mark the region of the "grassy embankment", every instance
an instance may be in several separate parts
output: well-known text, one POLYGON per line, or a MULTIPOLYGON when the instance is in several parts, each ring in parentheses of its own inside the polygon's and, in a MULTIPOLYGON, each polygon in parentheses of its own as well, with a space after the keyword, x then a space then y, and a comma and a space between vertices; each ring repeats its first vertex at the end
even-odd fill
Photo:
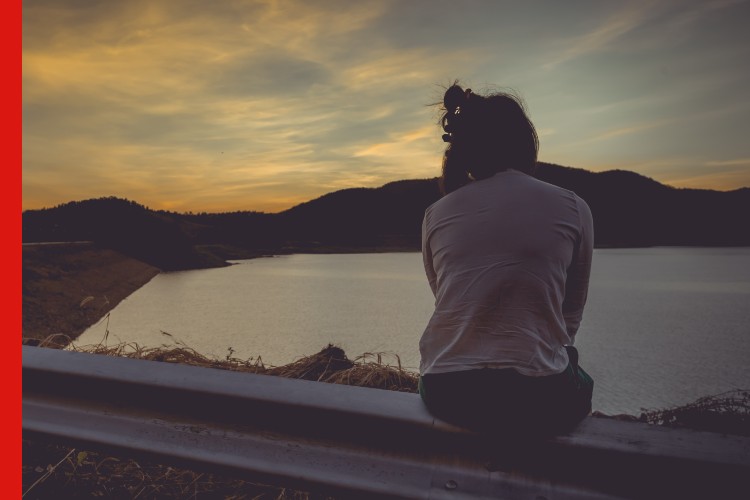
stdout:
POLYGON ((66 345, 80 335, 83 331, 101 318, 121 301, 159 273, 159 269, 109 249, 99 248, 90 244, 54 244, 50 245, 24 245, 23 250, 23 268, 22 337, 25 343, 35 344, 45 339, 59 345, 66 345))

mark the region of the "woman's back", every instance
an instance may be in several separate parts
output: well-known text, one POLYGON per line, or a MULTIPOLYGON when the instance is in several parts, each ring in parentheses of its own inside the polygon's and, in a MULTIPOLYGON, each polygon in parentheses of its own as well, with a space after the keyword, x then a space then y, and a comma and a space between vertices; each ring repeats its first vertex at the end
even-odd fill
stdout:
POLYGON ((574 193, 538 180, 524 173, 511 169, 499 173, 488 179, 471 183, 441 199, 426 210, 423 232, 423 252, 427 274, 436 297, 435 311, 420 342, 422 357, 421 374, 484 368, 512 368, 524 375, 543 376, 562 372, 569 362, 563 344, 572 344, 582 313, 587 289, 566 291, 566 282, 587 284, 591 242, 594 234, 589 207, 574 193))

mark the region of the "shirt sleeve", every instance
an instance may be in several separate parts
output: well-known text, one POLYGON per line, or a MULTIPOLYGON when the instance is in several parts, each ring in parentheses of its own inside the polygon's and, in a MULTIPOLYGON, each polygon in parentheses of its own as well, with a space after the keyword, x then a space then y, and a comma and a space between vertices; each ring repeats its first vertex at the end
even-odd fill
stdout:
POLYGON ((426 212, 423 219, 421 236, 422 244, 422 253, 425 271, 431 289, 434 296, 437 296, 437 276, 433 266, 432 255, 429 245, 427 234, 427 215, 426 212))
POLYGON ((567 333, 573 343, 581 322, 587 297, 593 252, 594 235, 593 218, 589 207, 583 199, 577 198, 580 226, 580 234, 574 252, 572 261, 567 271, 564 301, 562 307, 567 333))

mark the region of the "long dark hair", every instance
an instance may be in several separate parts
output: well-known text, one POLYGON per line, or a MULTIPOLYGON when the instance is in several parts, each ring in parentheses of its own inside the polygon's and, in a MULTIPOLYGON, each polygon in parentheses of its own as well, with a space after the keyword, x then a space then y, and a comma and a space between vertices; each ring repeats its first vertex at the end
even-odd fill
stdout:
POLYGON ((512 168, 532 175, 536 167, 538 148, 538 138, 535 128, 529 119, 519 98, 509 93, 495 93, 484 96, 473 93, 470 89, 465 90, 456 82, 446 90, 443 100, 444 113, 440 119, 444 133, 443 138, 448 144, 443 158, 441 188, 444 194, 450 193, 474 180, 486 179, 501 171, 512 168))

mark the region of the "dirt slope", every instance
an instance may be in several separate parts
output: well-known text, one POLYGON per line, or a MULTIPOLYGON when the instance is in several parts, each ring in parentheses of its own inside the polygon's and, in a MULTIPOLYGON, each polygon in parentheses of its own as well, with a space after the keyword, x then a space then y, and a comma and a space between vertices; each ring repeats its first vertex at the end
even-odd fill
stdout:
POLYGON ((22 336, 26 342, 35 343, 33 339, 42 340, 54 334, 63 334, 72 340, 97 321, 126 297, 145 284, 158 273, 159 269, 111 250, 96 247, 92 244, 57 244, 23 245, 23 329, 22 336))

